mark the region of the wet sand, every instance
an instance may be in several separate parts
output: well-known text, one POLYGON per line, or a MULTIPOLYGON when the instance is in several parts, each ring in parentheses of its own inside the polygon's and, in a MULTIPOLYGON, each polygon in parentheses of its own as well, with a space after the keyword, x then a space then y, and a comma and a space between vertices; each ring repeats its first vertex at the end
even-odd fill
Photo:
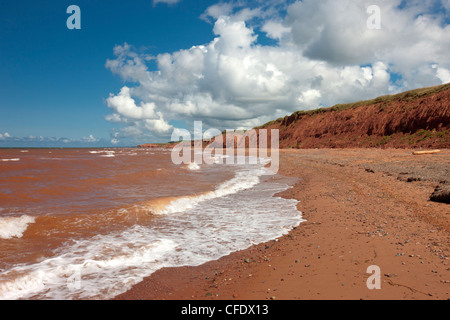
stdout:
POLYGON ((317 150, 282 150, 280 156, 280 174, 299 178, 299 182, 292 188, 279 195, 299 200, 298 208, 306 221, 282 238, 258 245, 197 267, 163 268, 115 299, 192 300, 259 300, 274 299, 279 300, 352 299, 449 299, 450 275, 448 262, 450 205, 428 200, 438 184, 449 180, 450 150, 442 150, 440 154, 413 156, 412 150, 350 149, 321 149, 317 150), (381 273, 381 289, 369 290, 367 286, 367 268, 372 265, 379 266, 381 273))

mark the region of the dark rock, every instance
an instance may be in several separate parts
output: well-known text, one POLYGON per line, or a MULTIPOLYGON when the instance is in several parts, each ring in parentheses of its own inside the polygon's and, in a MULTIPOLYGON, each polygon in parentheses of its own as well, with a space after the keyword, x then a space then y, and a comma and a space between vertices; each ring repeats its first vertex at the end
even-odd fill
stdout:
POLYGON ((431 201, 444 203, 449 204, 450 204, 450 184, 446 183, 447 184, 442 184, 438 185, 433 193, 430 198, 431 201))

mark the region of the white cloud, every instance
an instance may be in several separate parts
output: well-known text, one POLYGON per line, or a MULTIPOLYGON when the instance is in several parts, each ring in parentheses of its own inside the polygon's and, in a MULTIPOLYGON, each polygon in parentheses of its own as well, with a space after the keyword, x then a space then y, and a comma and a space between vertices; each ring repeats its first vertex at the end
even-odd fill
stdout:
POLYGON ((158 115, 159 119, 151 120, 145 120, 145 127, 150 131, 155 131, 157 134, 162 135, 168 135, 173 128, 172 126, 167 123, 164 119, 162 112, 158 112, 158 115))
POLYGON ((330 0, 304 0, 290 5, 285 16, 277 15, 273 7, 245 8, 237 7, 237 2, 214 5, 208 8, 202 18, 214 18, 213 32, 215 37, 209 43, 197 45, 185 50, 151 56, 137 53, 127 43, 114 49, 115 59, 107 61, 106 67, 131 84, 123 87, 117 95, 112 95, 106 100, 113 113, 106 119, 125 125, 120 132, 121 137, 144 136, 166 136, 173 127, 168 123, 172 120, 203 120, 205 129, 215 127, 220 129, 244 127, 249 128, 296 111, 371 98, 381 95, 418 87, 439 84, 448 80, 450 65, 450 27, 443 23, 443 16, 432 11, 427 3, 416 1, 408 2, 400 9, 401 0, 378 0, 382 16, 382 30, 367 29, 367 7, 370 1, 330 0), (258 44, 258 30, 278 42, 272 46, 258 44), (153 59, 158 69, 150 72, 145 63, 153 59), (397 84, 390 82, 391 72, 402 76, 397 84), (263 20, 252 24, 256 14, 263 20))
POLYGON ((256 41, 257 37, 251 29, 246 26, 245 21, 241 20, 235 21, 229 17, 219 17, 216 22, 213 30, 215 35, 219 36, 215 45, 215 49, 226 55, 231 53, 232 54, 237 50, 242 49, 246 49, 250 48, 250 45, 256 41))
POLYGON ((209 21, 209 17, 215 20, 222 16, 229 16, 232 12, 233 8, 233 4, 229 3, 217 3, 219 4, 212 5, 206 9, 204 13, 200 17, 204 20, 209 21))
POLYGON ((113 52, 117 59, 111 60, 107 60, 105 66, 113 72, 119 74, 124 80, 129 81, 136 82, 141 80, 146 77, 147 67, 145 62, 154 59, 151 56, 143 54, 138 54, 134 52, 132 48, 129 44, 126 43, 122 46, 115 46, 113 52))
POLYGON ((176 4, 177 3, 181 1, 182 0, 153 0, 153 4, 154 6, 158 4, 159 3, 164 3, 170 5, 176 4))
POLYGON ((282 23, 274 21, 267 21, 262 28, 262 32, 263 30, 267 35, 269 37, 276 40, 280 40, 285 35, 291 32, 291 28, 289 27, 284 26, 282 23))
POLYGON ((435 64, 431 66, 433 67, 432 68, 436 70, 436 74, 438 78, 442 81, 443 85, 445 83, 450 83, 450 70, 445 68, 439 67, 439 65, 435 64))
POLYGON ((101 139, 95 138, 91 133, 88 137, 78 138, 72 138, 58 137, 60 138, 53 137, 49 137, 30 135, 24 137, 11 135, 6 132, 4 134, 0 134, 0 140, 3 146, 15 146, 19 145, 28 146, 59 146, 63 145, 70 146, 84 146, 101 145, 105 145, 105 141, 101 139))
POLYGON ((150 119, 155 118, 155 107, 154 103, 145 103, 141 102, 139 106, 136 105, 135 100, 131 98, 130 92, 130 88, 125 86, 121 90, 119 94, 115 96, 111 94, 107 101, 107 105, 114 111, 113 116, 114 120, 118 120, 122 118, 133 119, 150 119))
POLYGON ((450 26, 441 26, 443 14, 437 15, 433 11, 431 1, 407 1, 403 3, 404 8, 399 10, 402 0, 381 0, 377 1, 381 11, 381 30, 370 30, 366 26, 368 2, 362 1, 340 0, 329 0, 321 1, 306 0, 295 3, 289 7, 286 19, 286 25, 292 28, 292 42, 310 59, 327 61, 338 65, 365 64, 381 61, 392 65, 395 70, 410 78, 416 77, 414 84, 420 86, 420 78, 412 74, 417 68, 431 62, 449 63, 448 54, 450 47, 450 26))
POLYGON ((448 11, 449 14, 450 12, 450 0, 442 0, 442 4, 444 8, 448 11))
POLYGON ((97 142, 100 140, 96 138, 91 134, 90 133, 89 137, 82 138, 83 143, 84 142, 91 143, 97 142))
POLYGON ((298 99, 299 103, 306 106, 308 108, 313 108, 319 105, 321 94, 319 90, 314 89, 310 89, 308 90, 303 92, 298 99))

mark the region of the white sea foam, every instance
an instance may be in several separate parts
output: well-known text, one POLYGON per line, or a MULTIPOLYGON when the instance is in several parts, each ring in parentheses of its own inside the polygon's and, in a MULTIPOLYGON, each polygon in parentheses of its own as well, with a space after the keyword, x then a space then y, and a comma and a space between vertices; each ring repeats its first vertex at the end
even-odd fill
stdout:
POLYGON ((11 162, 20 161, 20 158, 13 158, 11 159, 0 159, 0 161, 6 162, 10 162, 11 160, 11 162))
POLYGON ((194 171, 200 170, 200 166, 197 163, 193 162, 188 165, 188 169, 194 171))
POLYGON ((266 169, 259 166, 237 166, 233 178, 217 186, 215 190, 199 196, 185 197, 173 201, 161 211, 156 225, 151 223, 134 226, 125 230, 81 240, 72 241, 55 251, 53 256, 34 264, 16 266, 0 273, 0 299, 109 299, 127 290, 147 276, 162 267, 196 266, 246 248, 254 244, 276 239, 301 223, 301 215, 296 208, 298 201, 273 197, 276 193, 288 189, 287 185, 281 182, 273 181, 260 183, 266 169), (183 214, 167 214, 179 212, 183 214))
POLYGON ((89 151, 89 153, 94 154, 99 154, 104 153, 113 154, 116 152, 112 150, 92 150, 94 151, 89 151))
POLYGON ((155 214, 169 214, 181 212, 192 208, 202 202, 232 194, 252 187, 259 183, 259 177, 264 174, 264 169, 258 168, 260 169, 246 170, 237 172, 235 177, 223 183, 216 188, 216 190, 196 196, 192 196, 182 197, 172 201, 162 209, 149 208, 155 214))
POLYGON ((10 239, 15 237, 17 238, 21 238, 26 229, 27 229, 28 225, 35 222, 35 218, 27 215, 23 215, 19 217, 0 217, 0 239, 10 239))
POLYGON ((113 234, 105 236, 98 236, 88 240, 77 242, 61 254, 32 265, 18 266, 0 275, 0 299, 8 300, 32 297, 41 294, 41 298, 48 299, 95 298, 112 297, 123 290, 123 286, 127 287, 141 281, 145 273, 140 270, 136 272, 136 266, 145 265, 151 273, 164 266, 164 256, 175 249, 175 243, 170 240, 156 240, 151 243, 142 240, 142 227, 138 226, 121 234, 113 234), (106 286, 103 282, 107 279, 121 279, 121 282, 113 283, 106 286), (11 273, 16 276, 10 278, 11 273))
POLYGON ((111 150, 92 150, 94 151, 89 151, 89 153, 94 154, 99 154, 100 157, 115 157, 115 151, 111 150))

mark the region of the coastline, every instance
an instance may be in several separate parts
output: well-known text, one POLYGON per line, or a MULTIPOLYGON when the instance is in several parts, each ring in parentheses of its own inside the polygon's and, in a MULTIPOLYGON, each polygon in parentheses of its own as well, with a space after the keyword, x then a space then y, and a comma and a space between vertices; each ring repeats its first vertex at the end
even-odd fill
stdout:
POLYGON ((439 183, 433 175, 444 164, 449 164, 450 150, 442 150, 441 154, 413 156, 412 150, 398 149, 307 149, 303 150, 280 150, 280 175, 299 178, 298 184, 278 195, 287 198, 294 198, 300 201, 297 207, 306 221, 286 235, 278 239, 257 245, 196 267, 163 268, 157 271, 129 290, 114 298, 119 300, 138 299, 165 300, 258 300, 275 299, 280 300, 349 299, 448 299, 450 284, 448 257, 450 222, 450 208, 448 204, 429 201, 429 197, 439 183), (368 290, 366 283, 368 277, 367 268, 372 265, 380 266, 381 273, 381 290, 368 290), (409 171, 419 175, 417 179, 408 177, 409 171), (424 173, 419 170, 426 166, 428 170, 424 173))

